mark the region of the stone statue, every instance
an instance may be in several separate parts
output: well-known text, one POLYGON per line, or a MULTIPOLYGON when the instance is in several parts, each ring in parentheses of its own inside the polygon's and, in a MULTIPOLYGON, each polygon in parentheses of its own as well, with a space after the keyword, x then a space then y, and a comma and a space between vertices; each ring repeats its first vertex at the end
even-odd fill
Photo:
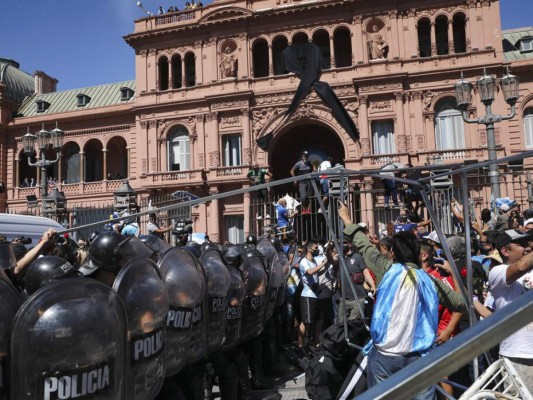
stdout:
POLYGON ((369 52, 372 60, 382 59, 386 58, 386 54, 388 50, 388 43, 384 40, 382 36, 379 32, 378 26, 374 25, 372 28, 372 33, 370 33, 368 42, 369 52))
POLYGON ((236 76, 237 66, 237 61, 234 56, 230 47, 226 47, 222 56, 220 64, 220 72, 222 78, 230 78, 236 76))

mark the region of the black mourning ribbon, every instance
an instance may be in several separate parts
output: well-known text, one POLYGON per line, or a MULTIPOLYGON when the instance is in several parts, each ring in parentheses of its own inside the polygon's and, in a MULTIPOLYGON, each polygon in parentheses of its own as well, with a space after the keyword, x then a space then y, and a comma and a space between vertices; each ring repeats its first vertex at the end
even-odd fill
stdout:
MULTIPOLYGON (((293 44, 285 49, 282 54, 286 70, 294 73, 300 78, 300 82, 291 103, 284 116, 285 119, 295 112, 301 102, 313 88, 320 97, 330 108, 334 117, 338 122, 355 142, 359 142, 359 133, 355 124, 342 104, 327 82, 319 81, 322 70, 325 66, 323 60, 320 48, 314 43, 307 42, 303 43, 293 44)), ((268 148, 273 136, 272 131, 255 140, 261 149, 266 151, 268 148)))

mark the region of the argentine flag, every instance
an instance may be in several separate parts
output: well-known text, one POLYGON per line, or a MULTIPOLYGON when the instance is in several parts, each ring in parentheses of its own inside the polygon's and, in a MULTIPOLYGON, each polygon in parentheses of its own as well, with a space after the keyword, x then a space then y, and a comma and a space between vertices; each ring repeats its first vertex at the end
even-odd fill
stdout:
POLYGON ((372 319, 370 332, 373 344, 382 354, 391 355, 402 355, 414 352, 425 352, 433 347, 438 326, 438 308, 439 302, 435 285, 432 279, 425 271, 397 263, 395 262, 385 274, 377 290, 377 300, 372 319))

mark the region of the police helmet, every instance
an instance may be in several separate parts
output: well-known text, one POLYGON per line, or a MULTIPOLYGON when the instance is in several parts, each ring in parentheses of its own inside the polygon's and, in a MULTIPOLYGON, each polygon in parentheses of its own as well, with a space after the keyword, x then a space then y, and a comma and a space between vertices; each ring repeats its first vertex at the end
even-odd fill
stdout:
POLYGON ((120 245, 124 240, 128 240, 121 234, 113 231, 108 231, 100 234, 92 241, 89 250, 89 255, 87 263, 81 266, 78 270, 84 275, 89 275, 96 271, 99 268, 114 272, 118 265, 121 258, 120 249, 120 245))
POLYGON ((239 266, 241 259, 240 254, 241 256, 242 249, 235 245, 228 247, 223 254, 223 257, 226 262, 227 263, 234 266, 239 266))
POLYGON ((257 237, 254 235, 253 234, 249 234, 246 238, 246 244, 250 244, 255 245, 257 244, 257 237))
POLYGON ((270 240, 272 244, 276 250, 277 252, 282 251, 282 245, 281 240, 277 237, 271 237, 270 240))
POLYGON ((210 242, 204 242, 203 244, 202 242, 201 249, 202 253, 204 253, 208 251, 208 250, 212 250, 214 249, 218 250, 218 246, 214 243, 210 242))
POLYGON ((56 256, 42 256, 31 263, 27 269, 25 276, 25 292, 30 295, 53 280, 65 277, 79 276, 78 272, 74 269, 73 265, 63 258, 56 256))

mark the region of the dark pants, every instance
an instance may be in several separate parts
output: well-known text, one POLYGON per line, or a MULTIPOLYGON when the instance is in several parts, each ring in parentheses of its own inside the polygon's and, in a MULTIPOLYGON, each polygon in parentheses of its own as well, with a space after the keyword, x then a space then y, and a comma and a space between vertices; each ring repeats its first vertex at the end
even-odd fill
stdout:
POLYGON ((310 181, 308 180, 302 180, 304 181, 299 181, 298 186, 299 187, 300 201, 303 207, 307 208, 309 202, 307 198, 311 196, 312 190, 312 186, 310 181))
POLYGON ((384 203, 385 205, 389 205, 389 201, 391 197, 394 204, 398 204, 398 192, 396 182, 392 180, 384 179, 382 181, 385 191, 384 199, 384 203))

